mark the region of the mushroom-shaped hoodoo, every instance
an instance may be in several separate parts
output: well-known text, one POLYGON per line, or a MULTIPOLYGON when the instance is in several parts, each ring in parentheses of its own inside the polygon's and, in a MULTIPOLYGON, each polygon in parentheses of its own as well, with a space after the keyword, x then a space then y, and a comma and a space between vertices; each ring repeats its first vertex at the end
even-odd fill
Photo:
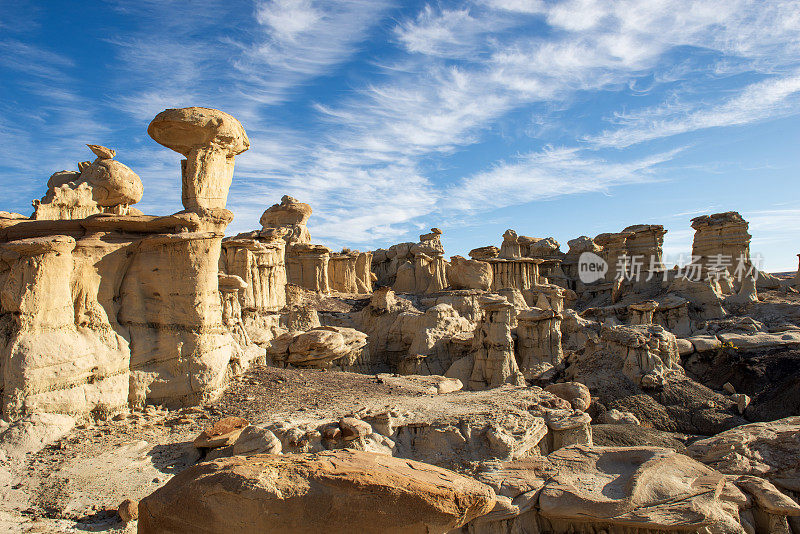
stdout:
POLYGON ((214 109, 197 107, 164 110, 153 119, 148 128, 148 134, 158 143, 184 155, 186 159, 182 164, 182 200, 185 208, 196 211, 225 208, 233 173, 235 156, 247 150, 250 146, 248 137, 240 122, 229 114, 214 109))

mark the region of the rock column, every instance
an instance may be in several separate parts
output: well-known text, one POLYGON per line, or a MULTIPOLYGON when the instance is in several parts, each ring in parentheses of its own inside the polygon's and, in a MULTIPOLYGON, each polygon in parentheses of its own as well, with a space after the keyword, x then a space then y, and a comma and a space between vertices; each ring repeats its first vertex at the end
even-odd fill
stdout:
POLYGON ((496 387, 508 383, 518 385, 525 385, 525 380, 518 367, 515 357, 513 339, 511 335, 512 316, 515 312, 515 308, 504 298, 488 300, 482 305, 483 311, 483 316, 477 327, 473 343, 473 367, 469 382, 470 389, 477 390, 496 387))
POLYGON ((528 379, 538 378, 561 363, 563 356, 561 341, 561 325, 562 315, 558 312, 551 309, 534 308, 521 312, 517 317, 518 353, 520 365, 523 375, 528 379))

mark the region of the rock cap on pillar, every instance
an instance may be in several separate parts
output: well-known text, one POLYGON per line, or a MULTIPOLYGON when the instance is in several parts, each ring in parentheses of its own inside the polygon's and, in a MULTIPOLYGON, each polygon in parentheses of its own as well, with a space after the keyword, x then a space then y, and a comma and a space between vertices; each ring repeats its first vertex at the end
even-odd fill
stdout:
POLYGON ((240 122, 231 115, 216 109, 199 107, 166 109, 160 113, 153 119, 148 127, 148 134, 157 142, 187 157, 193 149, 215 145, 225 150, 231 155, 235 156, 249 149, 250 143, 245 131, 240 122))
POLYGON ((240 122, 229 114, 215 109, 199 107, 167 109, 158 114, 148 126, 148 133, 156 142, 185 156, 183 175, 183 191, 182 198, 185 209, 199 211, 225 208, 228 193, 231 183, 235 156, 249 149, 250 143, 245 131, 240 122))

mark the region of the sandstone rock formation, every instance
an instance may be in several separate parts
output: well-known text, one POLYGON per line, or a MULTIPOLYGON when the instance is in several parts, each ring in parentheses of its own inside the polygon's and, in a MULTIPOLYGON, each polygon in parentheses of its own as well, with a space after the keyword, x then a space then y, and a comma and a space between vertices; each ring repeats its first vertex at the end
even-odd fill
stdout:
POLYGON ((368 365, 369 355, 362 350, 367 346, 367 335, 357 330, 351 328, 327 326, 321 326, 301 333, 291 332, 282 335, 274 339, 267 352, 268 357, 273 364, 289 364, 300 367, 309 367, 326 368, 335 363, 341 367, 346 368, 358 363, 368 365))
MULTIPOLYGON (((511 334, 511 322, 514 315, 514 307, 504 298, 486 299, 482 305, 483 315, 476 329, 470 358, 472 363, 468 378, 461 380, 472 389, 481 389, 495 387, 508 383, 518 385, 525 385, 524 378, 518 367, 514 353, 513 340, 511 334)), ((452 366, 446 375, 451 376, 454 371, 452 366)), ((461 375, 453 377, 461 379, 461 375)))
POLYGON ((664 383, 665 377, 671 373, 682 373, 675 336, 659 325, 638 325, 636 326, 619 326, 611 328, 604 328, 601 333, 601 340, 603 344, 601 350, 614 355, 615 359, 621 364, 620 370, 631 381, 644 387, 654 387, 664 383))
POLYGON ((800 417, 790 417, 770 422, 762 422, 743 425, 709 438, 697 441, 687 448, 687 453, 692 457, 726 474, 759 476, 766 478, 786 490, 800 492, 800 459, 796 453, 800 444, 800 417))
POLYGON ((35 209, 32 219, 46 220, 81 219, 96 213, 109 213, 119 215, 141 215, 135 208, 132 212, 130 206, 140 201, 143 194, 143 185, 138 175, 125 165, 113 159, 116 154, 114 150, 98 145, 87 145, 97 157, 93 162, 82 162, 78 164, 78 171, 61 171, 53 174, 47 182, 48 192, 41 200, 34 200, 33 205, 35 209))
POLYGON ((444 289, 449 285, 447 274, 448 263, 444 258, 444 249, 439 236, 443 233, 437 228, 432 228, 430 233, 420 235, 419 243, 401 243, 393 246, 388 249, 378 249, 373 252, 372 269, 376 276, 378 285, 391 286, 397 293, 417 293, 422 294, 435 293, 444 289))
POLYGON ((460 256, 453 256, 450 260, 450 265, 448 273, 450 284, 453 289, 474 289, 487 291, 492 287, 493 279, 493 272, 491 266, 485 262, 472 259, 466 259, 460 256))
POLYGON ((328 274, 328 265, 330 257, 330 249, 322 245, 297 243, 287 247, 286 256, 286 264, 287 278, 289 283, 320 293, 328 293, 330 289, 328 274))
POLYGON ((233 214, 225 208, 236 156, 250 146, 242 125, 228 114, 205 108, 165 109, 147 130, 156 141, 182 154, 183 212, 147 217, 130 206, 142 197, 141 181, 105 147, 89 145, 98 159, 52 176, 32 218, 0 211, 0 504, 0 530, 8 517, 93 522, 92 529, 112 529, 110 516, 139 524, 140 532, 315 531, 489 533, 800 532, 799 400, 800 299, 791 281, 750 269, 748 224, 735 212, 695 218, 694 264, 667 269, 662 251, 664 227, 639 223, 616 232, 570 240, 566 255, 555 238, 534 238, 507 229, 500 247, 485 246, 446 261, 439 228, 419 236, 419 240, 365 253, 313 244, 307 227, 312 207, 286 195, 262 214, 260 229, 224 238, 233 214), (595 281, 582 278, 578 259, 590 252, 608 264, 595 281), (745 274, 718 264, 721 256, 744 261, 745 274), (138 501, 186 466, 186 470, 137 505, 138 501), (98 455, 95 448, 111 434, 115 439, 98 455), (54 458, 68 465, 50 470, 54 458))
POLYGON ((287 244, 306 244, 311 242, 310 234, 306 226, 308 220, 312 214, 312 210, 310 205, 300 202, 296 199, 288 195, 284 195, 279 204, 275 204, 268 208, 262 215, 259 222, 264 230, 277 229, 285 229, 284 238, 287 244))
POLYGON ((597 532, 599 528, 611 532, 657 532, 674 531, 745 532, 740 523, 739 508, 744 508, 747 498, 721 474, 671 450, 651 447, 626 448, 572 446, 555 451, 545 458, 532 458, 499 465, 491 465, 478 475, 478 479, 496 488, 498 505, 493 512, 470 523, 470 531, 478 534, 502 531, 515 532, 597 532))
POLYGON ((729 263, 720 265, 728 274, 732 275, 738 261, 741 257, 747 264, 750 260, 750 252, 749 248, 751 236, 748 232, 749 225, 738 212, 734 211, 697 217, 692 219, 691 225, 695 232, 692 248, 692 256, 696 259, 696 263, 703 267, 703 277, 708 273, 708 267, 709 263, 721 264, 717 261, 720 256, 729 259, 729 263))
POLYGON ((74 219, 86 213, 66 212, 53 221, 9 219, 0 238, 0 275, 3 334, 1 361, 4 415, 12 418, 39 411, 80 415, 110 413, 149 402, 187 404, 214 397, 221 392, 230 373, 240 371, 254 355, 236 342, 223 321, 223 303, 230 304, 226 318, 235 330, 238 310, 220 294, 218 275, 222 233, 232 217, 224 208, 233 168, 233 155, 247 149, 247 138, 237 120, 217 110, 189 108, 162 112, 151 125, 150 132, 165 144, 188 155, 191 161, 184 170, 184 197, 187 206, 197 210, 164 217, 114 214, 115 206, 126 206, 141 198, 141 184, 130 170, 113 160, 114 151, 92 145, 98 159, 81 167, 81 185, 98 205, 113 212, 74 219))
POLYGON ((353 294, 372 294, 373 275, 371 271, 372 253, 346 250, 339 253, 333 253, 329 256, 328 269, 328 278, 330 290, 335 292, 353 294))
POLYGON ((421 463, 373 453, 344 450, 310 455, 236 457, 203 464, 184 471, 166 485, 139 503, 139 533, 215 532, 272 531, 303 533, 332 532, 417 533, 445 533, 491 510, 495 501, 494 491, 487 486, 449 471, 421 463), (247 488, 247 499, 241 499, 242 488, 247 488))
POLYGON ((222 240, 219 267, 221 272, 237 277, 243 281, 244 287, 235 294, 241 314, 241 322, 248 339, 254 343, 264 346, 278 334, 281 317, 279 313, 287 303, 286 296, 287 276, 286 272, 284 230, 270 230, 256 233, 242 234, 222 240))
POLYGON ((229 189, 232 183, 235 156, 247 150, 251 144, 240 122, 228 114, 215 109, 196 107, 168 109, 160 113, 153 119, 148 127, 148 134, 157 142, 183 155, 186 159, 181 162, 182 178, 182 199, 184 207, 188 210, 200 212, 225 208, 229 189))
POLYGON ((527 379, 537 378, 559 366, 563 358, 562 344, 561 323, 562 316, 559 312, 549 308, 545 309, 535 307, 520 313, 517 317, 518 354, 521 370, 527 379))

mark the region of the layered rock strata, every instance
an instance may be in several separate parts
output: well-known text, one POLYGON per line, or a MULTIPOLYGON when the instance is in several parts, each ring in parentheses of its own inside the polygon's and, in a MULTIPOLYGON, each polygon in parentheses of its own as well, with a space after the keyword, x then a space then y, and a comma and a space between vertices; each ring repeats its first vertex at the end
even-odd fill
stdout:
MULTIPOLYGON (((246 135, 237 120, 219 111, 201 108, 167 110, 155 118, 148 131, 161 143, 188 156, 183 168, 183 196, 187 211, 168 217, 98 214, 78 219, 45 220, 7 219, 0 233, 0 320, 3 324, 0 360, 2 371, 3 411, 7 417, 18 417, 33 410, 80 415, 115 412, 130 404, 190 404, 213 398, 221 392, 230 374, 238 372, 257 356, 244 334, 237 302, 243 287, 227 287, 224 296, 219 292, 219 263, 223 232, 233 215, 224 208, 233 169, 233 157, 248 147, 246 135)), ((128 205, 141 197, 137 176, 113 160, 113 151, 93 146, 98 159, 82 168, 97 205, 128 205)))

